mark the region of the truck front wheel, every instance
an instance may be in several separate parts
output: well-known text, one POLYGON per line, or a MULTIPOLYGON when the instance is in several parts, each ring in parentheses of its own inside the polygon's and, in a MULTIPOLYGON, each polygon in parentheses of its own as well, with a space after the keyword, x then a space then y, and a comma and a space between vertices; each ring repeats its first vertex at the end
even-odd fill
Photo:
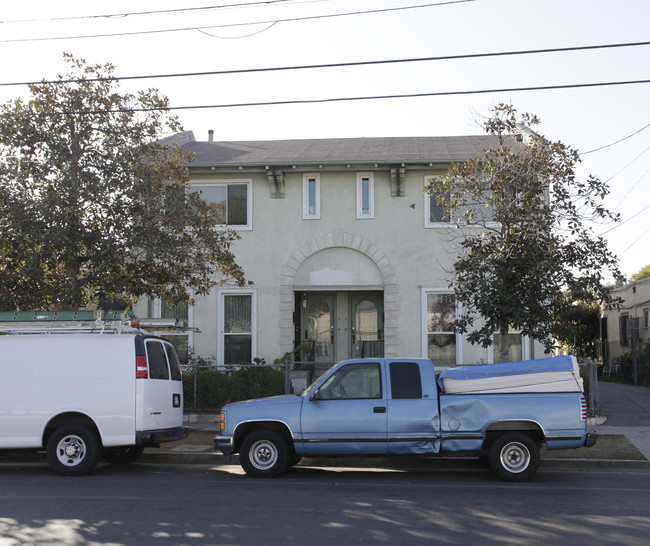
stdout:
POLYGON ((524 433, 513 432, 501 435, 492 443, 489 453, 489 465, 501 480, 515 482, 521 482, 530 480, 538 470, 540 462, 539 447, 532 438, 524 433))
POLYGON ((277 476, 283 472, 288 468, 290 460, 289 448, 285 439, 279 434, 271 430, 256 430, 247 435, 242 442, 239 454, 240 463, 247 475, 257 478, 269 478, 277 476))
POLYGON ((56 473, 61 475, 76 476, 85 474, 94 468, 100 457, 100 441, 95 431, 83 425, 68 425, 54 431, 47 442, 46 449, 48 464, 56 473))

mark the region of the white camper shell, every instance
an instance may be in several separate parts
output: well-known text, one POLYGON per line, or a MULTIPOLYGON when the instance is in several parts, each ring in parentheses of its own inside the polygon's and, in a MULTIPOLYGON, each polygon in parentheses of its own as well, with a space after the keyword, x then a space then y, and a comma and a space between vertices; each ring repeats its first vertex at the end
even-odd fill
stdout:
POLYGON ((185 438, 187 430, 183 425, 183 394, 180 364, 174 348, 168 341, 132 328, 94 328, 54 328, 39 330, 0 330, 0 449, 45 449, 49 465, 55 472, 65 475, 80 475, 92 470, 101 457, 112 463, 127 463, 139 455, 145 447, 185 438))

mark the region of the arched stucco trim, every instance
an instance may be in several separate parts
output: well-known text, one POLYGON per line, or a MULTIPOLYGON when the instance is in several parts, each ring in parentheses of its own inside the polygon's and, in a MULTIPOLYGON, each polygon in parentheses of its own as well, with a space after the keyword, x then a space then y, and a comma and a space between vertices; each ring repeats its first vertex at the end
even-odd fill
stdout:
POLYGON ((393 357, 398 356, 398 328, 399 300, 398 287, 395 268, 383 250, 374 244, 370 239, 341 230, 336 230, 309 240, 292 252, 282 268, 280 274, 280 318, 279 322, 280 342, 280 348, 283 353, 293 351, 294 332, 293 315, 295 302, 294 289, 294 280, 299 267, 307 258, 320 251, 332 248, 349 248, 360 252, 372 260, 380 271, 384 282, 384 352, 387 357, 393 357))

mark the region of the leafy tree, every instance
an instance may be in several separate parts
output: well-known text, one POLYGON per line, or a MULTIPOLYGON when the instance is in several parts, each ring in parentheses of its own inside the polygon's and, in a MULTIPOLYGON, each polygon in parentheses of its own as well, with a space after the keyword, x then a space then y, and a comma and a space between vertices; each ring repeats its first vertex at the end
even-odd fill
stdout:
POLYGON ((645 265, 647 266, 642 267, 639 271, 631 276, 630 281, 632 282, 636 281, 650 277, 650 265, 645 265))
POLYGON ((600 322, 601 308, 598 301, 576 300, 572 293, 568 292, 563 295, 566 301, 559 309, 553 328, 553 338, 564 348, 574 355, 589 358, 597 358, 597 344, 600 337, 600 322))
MULTIPOLYGON (((609 192, 607 184, 592 176, 583 181, 576 178, 575 167, 580 160, 578 152, 560 142, 552 142, 528 129, 540 123, 537 117, 527 114, 520 116, 512 105, 498 104, 484 124, 485 132, 492 136, 492 145, 483 155, 452 166, 446 174, 432 179, 427 189, 450 220, 457 227, 455 241, 461 251, 450 275, 457 300, 462 304, 462 313, 455 323, 457 331, 467 334, 469 342, 489 346, 495 333, 504 339, 510 328, 544 343, 547 351, 553 348, 552 328, 571 304, 562 294, 568 289, 578 300, 610 300, 609 290, 603 285, 604 271, 618 276, 617 258, 607 249, 606 242, 588 227, 589 222, 608 222, 619 219, 602 205, 602 200, 609 192)), ((500 361, 507 361, 507 343, 500 343, 500 361)))
POLYGON ((15 99, 0 107, 0 309, 79 308, 109 297, 160 297, 170 302, 188 300, 190 292, 205 294, 216 284, 225 280, 244 285, 243 273, 229 247, 238 237, 233 231, 218 229, 218 211, 195 194, 186 192, 189 176, 186 165, 192 158, 172 143, 160 143, 160 134, 181 131, 178 120, 167 113, 168 99, 152 89, 133 94, 119 94, 112 64, 90 66, 83 60, 64 55, 72 72, 58 81, 30 85, 31 100, 15 99))

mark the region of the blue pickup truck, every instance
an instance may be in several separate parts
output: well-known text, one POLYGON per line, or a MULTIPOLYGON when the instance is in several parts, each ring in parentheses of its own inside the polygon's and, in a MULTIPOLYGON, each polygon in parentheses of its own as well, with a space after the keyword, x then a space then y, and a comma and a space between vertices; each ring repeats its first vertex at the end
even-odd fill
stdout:
POLYGON ((484 458, 499 478, 508 481, 527 481, 535 475, 540 461, 539 447, 545 443, 549 450, 586 447, 596 444, 596 435, 587 431, 587 407, 574 357, 557 357, 542 360, 451 369, 436 376, 433 361, 426 359, 385 358, 349 360, 338 363, 300 394, 251 400, 225 405, 220 414, 220 431, 214 439, 215 448, 227 456, 238 453, 240 464, 249 476, 264 478, 277 476, 304 457, 355 456, 443 455, 447 452, 464 452, 484 458))

